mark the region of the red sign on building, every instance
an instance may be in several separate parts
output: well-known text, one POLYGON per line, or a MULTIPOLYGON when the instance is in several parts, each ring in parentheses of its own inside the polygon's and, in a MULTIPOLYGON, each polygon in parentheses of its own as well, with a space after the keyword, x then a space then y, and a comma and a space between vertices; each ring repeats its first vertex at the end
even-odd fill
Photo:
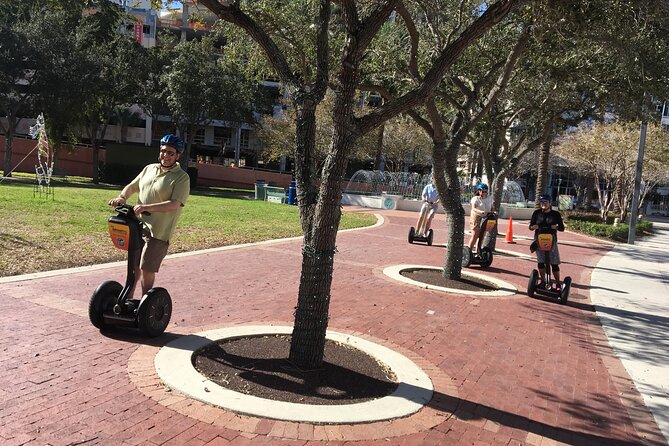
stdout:
POLYGON ((143 24, 135 24, 134 27, 134 37, 140 44, 142 43, 143 33, 143 24))

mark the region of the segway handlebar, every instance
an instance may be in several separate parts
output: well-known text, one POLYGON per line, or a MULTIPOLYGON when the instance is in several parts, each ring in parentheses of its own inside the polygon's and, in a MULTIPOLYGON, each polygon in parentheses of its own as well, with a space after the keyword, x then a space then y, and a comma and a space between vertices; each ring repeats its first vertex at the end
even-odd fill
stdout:
MULTIPOLYGON (((115 207, 115 212, 136 218, 136 216, 134 212, 134 205, 123 204, 115 207)), ((151 215, 150 212, 142 212, 142 215, 151 215)))

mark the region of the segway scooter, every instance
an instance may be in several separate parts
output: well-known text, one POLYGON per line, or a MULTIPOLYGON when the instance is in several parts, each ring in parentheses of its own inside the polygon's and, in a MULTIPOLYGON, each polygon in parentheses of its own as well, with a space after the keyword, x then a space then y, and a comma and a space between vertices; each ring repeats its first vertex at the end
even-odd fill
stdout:
MULTIPOLYGON (((418 229, 411 227, 408 236, 408 241, 411 245, 415 242, 422 242, 427 243, 428 246, 431 246, 433 241, 433 231, 434 230, 430 229, 426 231, 427 223, 429 219, 430 206, 421 207, 421 214, 419 218, 418 229)), ((432 202, 427 202, 428 204, 432 205, 432 202)))
MULTIPOLYGON (((536 295, 556 300, 561 304, 566 304, 568 299, 572 280, 570 276, 565 277, 562 283, 562 289, 558 291, 553 286, 551 275, 551 265, 547 262, 545 268, 545 276, 543 279, 545 283, 545 287, 539 287, 538 281, 539 277, 539 270, 533 269, 529 278, 527 292, 528 296, 532 298, 536 295)), ((536 248, 547 253, 551 251, 555 238, 550 229, 543 228, 539 230, 536 248)), ((545 258, 549 258, 548 253, 545 258)))
POLYGON ((492 264, 493 258, 492 246, 493 242, 493 231, 497 224, 497 216, 494 212, 490 212, 481 220, 480 227, 480 234, 477 245, 477 252, 474 254, 468 245, 463 247, 462 267, 468 267, 474 264, 480 265, 483 268, 487 268, 492 264))
POLYGON ((101 283, 94 292, 89 303, 89 318, 92 324, 100 330, 114 326, 137 327, 143 336, 152 337, 158 336, 164 332, 170 320, 172 309, 172 304, 170 296, 166 289, 157 287, 151 289, 139 300, 128 297, 135 283, 135 267, 144 244, 142 236, 142 222, 134 215, 133 206, 123 204, 114 208, 117 215, 111 216, 108 220, 108 227, 110 236, 115 247, 128 252, 127 271, 126 281, 124 286, 115 281, 109 280, 101 283))

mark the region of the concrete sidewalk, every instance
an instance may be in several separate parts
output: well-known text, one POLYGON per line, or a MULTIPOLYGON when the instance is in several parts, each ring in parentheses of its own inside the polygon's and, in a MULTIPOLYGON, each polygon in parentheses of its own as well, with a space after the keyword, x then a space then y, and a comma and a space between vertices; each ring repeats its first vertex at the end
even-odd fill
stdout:
MULTIPOLYGON (((170 290, 175 308, 166 334, 150 341, 129 330, 103 335, 88 323, 87 309, 91 291, 105 279, 124 280, 125 266, 120 264, 43 275, 0 279, 0 445, 167 445, 272 444, 305 445, 327 444, 386 445, 667 445, 666 441, 628 373, 610 345, 591 302, 593 272, 612 247, 570 232, 560 238, 563 271, 573 279, 569 306, 528 298, 523 292, 535 263, 528 255, 530 239, 518 237, 516 245, 498 241, 498 249, 513 251, 523 256, 500 254, 488 270, 470 269, 513 284, 520 292, 511 296, 496 297, 453 294, 407 285, 383 274, 384 268, 398 264, 443 265, 447 230, 442 217, 434 220, 434 246, 407 244, 407 232, 418 216, 412 212, 382 211, 382 226, 339 234, 328 328, 380 344, 411 358, 431 378, 435 391, 432 400, 418 413, 401 419, 363 424, 324 425, 281 421, 238 415, 185 397, 164 387, 157 375, 153 361, 162 346, 184 335, 226 327, 263 324, 291 325, 296 300, 301 260, 301 240, 295 239, 169 257, 158 276, 158 284, 170 290)), ((658 350, 643 350, 648 358, 666 359, 658 331, 652 335, 658 350)), ((526 222, 514 222, 514 235, 529 236, 526 222)), ((506 221, 501 222, 500 234, 506 232, 506 221)))
POLYGON ((657 219, 654 223, 655 236, 637 240, 635 245, 619 245, 600 260, 592 276, 591 287, 591 298, 609 341, 642 395, 646 405, 652 412, 665 437, 669 440, 669 271, 669 219, 657 219))

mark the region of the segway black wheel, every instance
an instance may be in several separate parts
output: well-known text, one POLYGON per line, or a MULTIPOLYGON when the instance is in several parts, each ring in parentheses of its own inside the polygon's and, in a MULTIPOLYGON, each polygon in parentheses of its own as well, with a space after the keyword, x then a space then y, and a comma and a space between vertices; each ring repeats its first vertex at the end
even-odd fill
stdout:
POLYGON ((433 230, 431 229, 429 229, 427 236, 427 245, 430 246, 432 245, 433 239, 433 230))
POLYGON ((145 295, 140 302, 137 315, 137 324, 140 332, 143 336, 150 337, 154 337, 158 336, 164 332, 170 320, 172 309, 172 302, 169 294, 165 288, 151 288, 145 295))
POLYGON ((535 268, 531 273, 529 278, 527 290, 527 293, 529 297, 534 298, 537 284, 538 275, 540 274, 538 272, 535 268))
POLYGON ((416 231, 414 227, 411 227, 408 236, 408 242, 411 244, 413 244, 415 236, 416 231))
POLYGON ((465 267, 469 267, 471 264, 473 255, 471 249, 467 246, 463 246, 462 257, 462 266, 465 267))
POLYGON ((104 320, 103 313, 112 311, 112 310, 117 298, 123 290, 123 286, 119 283, 115 281, 105 281, 96 288, 90 300, 88 310, 89 318, 93 326, 99 329, 102 329, 106 326, 104 320))
POLYGON ((562 288, 560 292, 559 302, 563 305, 567 303, 570 290, 571 282, 572 281, 570 277, 566 277, 563 282, 562 284, 562 288))
POLYGON ((492 264, 493 260, 493 255, 492 250, 488 247, 486 246, 481 249, 480 258, 481 256, 481 262, 480 264, 482 268, 486 268, 490 266, 492 264))

